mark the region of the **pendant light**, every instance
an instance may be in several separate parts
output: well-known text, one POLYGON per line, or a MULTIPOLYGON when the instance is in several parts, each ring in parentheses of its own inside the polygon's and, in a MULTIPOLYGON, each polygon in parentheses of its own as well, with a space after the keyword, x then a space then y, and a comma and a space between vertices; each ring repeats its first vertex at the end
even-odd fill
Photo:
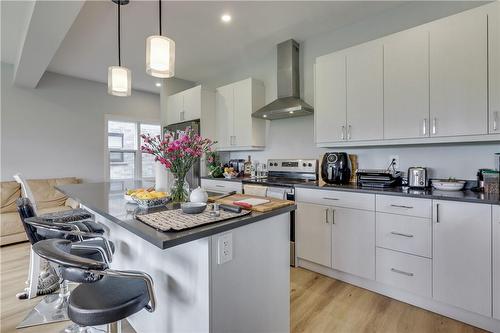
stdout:
POLYGON ((118 66, 108 66, 108 93, 115 96, 131 96, 131 72, 128 68, 121 66, 121 14, 120 9, 122 4, 124 5, 128 3, 128 0, 111 0, 116 3, 118 8, 118 66))
POLYGON ((166 78, 173 77, 175 73, 175 43, 172 39, 162 36, 162 28, 161 19, 162 15, 161 6, 161 0, 159 0, 159 35, 149 36, 146 41, 146 71, 149 75, 160 78, 166 78))

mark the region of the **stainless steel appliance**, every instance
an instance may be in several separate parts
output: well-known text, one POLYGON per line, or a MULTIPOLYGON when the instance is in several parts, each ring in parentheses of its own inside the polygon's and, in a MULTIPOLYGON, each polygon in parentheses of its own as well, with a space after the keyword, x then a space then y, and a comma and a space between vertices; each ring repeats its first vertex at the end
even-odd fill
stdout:
POLYGON ((350 180, 351 174, 351 165, 349 157, 347 153, 343 152, 329 152, 324 154, 322 159, 321 166, 321 179, 329 184, 348 184, 350 180))
MULTIPOLYGON (((190 121, 173 124, 163 127, 163 134, 170 132, 174 134, 174 138, 177 138, 179 132, 183 131, 188 127, 192 128, 196 134, 200 133, 200 120, 193 120, 195 121, 190 121)), ((200 186, 200 178, 201 162, 196 162, 186 176, 186 181, 189 183, 190 189, 194 189, 200 186)))
POLYGON ((410 167, 408 170, 408 186, 412 188, 424 188, 428 186, 428 173, 427 168, 423 167, 410 167))
POLYGON ((244 169, 245 161, 244 159, 231 159, 228 164, 229 164, 230 167, 233 167, 235 172, 237 172, 239 177, 242 177, 244 173, 244 169))
MULTIPOLYGON (((258 178, 242 179, 243 184, 261 185, 267 188, 267 196, 282 199, 295 200, 295 196, 294 185, 308 183, 317 183, 318 177, 318 161, 313 159, 269 159, 267 162, 267 169, 268 173, 266 178, 258 178)), ((290 212, 290 265, 295 267, 295 212, 290 212)))
POLYGON ((271 120, 309 115, 313 114, 313 107, 303 101, 300 97, 299 57, 299 45, 295 40, 291 39, 277 45, 277 86, 278 98, 274 101, 266 105, 252 114, 252 117, 261 118, 271 120))
POLYGON ((385 169, 358 169, 356 172, 358 185, 362 187, 368 187, 385 188, 397 186, 401 185, 402 179, 402 174, 400 171, 385 169))

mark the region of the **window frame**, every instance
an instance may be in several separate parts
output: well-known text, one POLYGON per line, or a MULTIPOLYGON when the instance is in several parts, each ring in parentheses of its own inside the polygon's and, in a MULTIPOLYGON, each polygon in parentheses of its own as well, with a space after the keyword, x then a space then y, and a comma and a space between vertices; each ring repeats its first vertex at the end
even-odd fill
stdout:
POLYGON ((120 116, 107 114, 105 117, 105 126, 104 159, 104 170, 105 180, 108 182, 115 182, 139 180, 154 180, 154 177, 142 177, 142 153, 140 149, 141 141, 140 125, 156 125, 160 126, 160 134, 163 130, 160 119, 140 118, 120 116), (108 143, 108 125, 109 121, 134 123, 136 130, 136 139, 137 145, 136 149, 125 149, 109 148, 108 143), (126 179, 110 179, 110 163, 112 162, 109 157, 111 152, 118 153, 134 153, 134 178, 126 179))

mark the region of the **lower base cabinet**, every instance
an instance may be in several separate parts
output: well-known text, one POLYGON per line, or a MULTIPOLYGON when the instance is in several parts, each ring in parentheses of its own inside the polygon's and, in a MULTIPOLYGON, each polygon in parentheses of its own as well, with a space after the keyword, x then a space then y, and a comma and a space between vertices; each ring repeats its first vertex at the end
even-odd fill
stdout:
POLYGON ((332 268, 351 274, 369 279, 375 279, 375 213, 372 211, 368 211, 336 207, 331 207, 332 223, 332 268))
POLYGON ((433 296, 435 300, 490 317, 492 313, 492 250, 491 243, 492 236, 491 221, 491 205, 447 201, 433 200, 433 296))
POLYGON ((297 254, 298 257, 324 266, 331 267, 331 225, 329 221, 329 207, 322 205, 298 202, 295 222, 297 254))

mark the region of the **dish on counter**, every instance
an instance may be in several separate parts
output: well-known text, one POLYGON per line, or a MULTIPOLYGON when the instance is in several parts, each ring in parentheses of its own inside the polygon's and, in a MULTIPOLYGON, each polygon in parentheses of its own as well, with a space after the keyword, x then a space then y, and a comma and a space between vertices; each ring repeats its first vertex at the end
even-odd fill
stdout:
POLYGON ((125 194, 124 193, 124 197, 128 202, 137 203, 140 207, 145 208, 149 208, 161 206, 165 205, 169 200, 169 196, 167 192, 157 191, 151 188, 149 189, 145 189, 139 188, 141 189, 135 189, 127 190, 125 194))
POLYGON ((181 208, 183 212, 183 213, 190 214, 197 214, 201 213, 206 210, 207 205, 206 203, 194 202, 187 202, 181 204, 181 208))
POLYGON ((224 172, 223 174, 224 178, 228 179, 232 179, 238 177, 238 173, 235 171, 233 167, 226 167, 224 168, 224 172))
POLYGON ((433 179, 432 181, 432 185, 436 190, 449 191, 459 191, 463 189, 465 185, 466 182, 461 180, 457 180, 453 178, 450 178, 445 180, 443 179, 433 179))

